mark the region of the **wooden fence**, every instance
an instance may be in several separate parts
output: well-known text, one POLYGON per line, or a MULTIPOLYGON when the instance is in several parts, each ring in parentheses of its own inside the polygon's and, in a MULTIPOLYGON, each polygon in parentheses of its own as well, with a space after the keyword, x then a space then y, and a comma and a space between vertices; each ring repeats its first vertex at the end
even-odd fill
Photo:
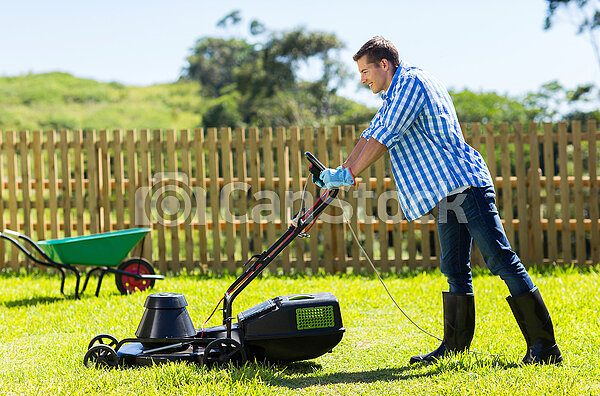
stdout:
MULTIPOLYGON (((351 126, 326 128, 275 128, 173 130, 47 131, 0 131, 0 228, 17 230, 40 240, 151 225, 153 232, 132 254, 141 254, 153 260, 161 271, 235 271, 248 257, 265 249, 288 227, 292 215, 299 210, 304 186, 309 202, 316 193, 313 183, 307 183, 307 164, 301 153, 309 149, 328 165, 340 165, 362 130, 351 126)), ((462 129, 469 143, 484 155, 494 178, 498 204, 509 239, 525 263, 572 263, 587 265, 600 262, 598 131, 594 122, 568 124, 465 124, 462 129)), ((358 188, 339 194, 352 224, 368 254, 383 271, 436 266, 440 263, 436 226, 430 217, 409 223, 402 219, 387 158, 382 159, 360 177, 358 188)), ((342 220, 337 202, 311 231, 311 238, 297 240, 279 256, 272 268, 285 273, 307 272, 369 271, 367 263, 342 220)), ((17 268, 27 264, 24 257, 5 243, 0 243, 0 268, 17 268)), ((482 265, 480 253, 474 251, 473 264, 482 265)))

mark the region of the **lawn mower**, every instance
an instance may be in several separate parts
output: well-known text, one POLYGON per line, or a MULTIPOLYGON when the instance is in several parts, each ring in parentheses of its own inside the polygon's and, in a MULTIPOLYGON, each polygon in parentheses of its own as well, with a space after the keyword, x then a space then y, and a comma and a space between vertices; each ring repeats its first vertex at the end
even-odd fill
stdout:
POLYGON ((35 264, 56 269, 61 276, 60 292, 64 295, 64 289, 67 271, 73 273, 76 277, 74 295, 77 299, 85 290, 92 274, 99 273, 95 296, 99 295, 103 279, 106 273, 114 273, 116 286, 122 295, 153 288, 156 279, 164 279, 163 275, 156 274, 151 263, 142 257, 125 258, 136 244, 152 230, 148 228, 132 228, 127 229, 74 237, 69 237, 36 242, 28 236, 15 231, 5 229, 0 234, 0 238, 7 240, 19 249, 35 264), (86 272, 85 281, 80 289, 81 272, 78 266, 85 267, 92 267, 86 272))
MULTIPOLYGON (((334 200, 338 193, 338 189, 324 190, 310 209, 301 208, 284 234, 263 253, 252 256, 244 265, 245 270, 229 287, 205 323, 210 319, 222 302, 223 325, 196 330, 186 309, 187 303, 183 295, 175 293, 157 293, 148 296, 145 302, 145 310, 134 337, 119 341, 113 336, 101 334, 91 340, 83 360, 85 366, 92 367, 140 366, 173 361, 184 361, 201 364, 241 364, 249 359, 281 363, 312 359, 331 351, 341 341, 344 331, 338 300, 330 293, 306 293, 275 297, 242 312, 237 315, 237 322, 233 324, 232 307, 235 298, 297 237, 307 237, 303 230, 308 230, 327 206, 334 200)), ((309 151, 304 154, 309 162, 309 171, 317 178, 325 167, 309 151)))

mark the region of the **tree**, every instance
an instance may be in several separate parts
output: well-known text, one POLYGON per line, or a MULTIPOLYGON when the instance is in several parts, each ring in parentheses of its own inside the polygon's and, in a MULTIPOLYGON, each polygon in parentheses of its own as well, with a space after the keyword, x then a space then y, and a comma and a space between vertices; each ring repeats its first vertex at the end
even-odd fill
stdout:
POLYGON ((598 66, 600 68, 600 49, 598 42, 597 32, 600 27, 600 0, 546 0, 547 8, 544 26, 545 31, 551 29, 554 23, 557 12, 560 8, 569 15, 571 22, 577 27, 577 34, 587 34, 595 55, 598 66))
POLYGON ((478 93, 466 89, 461 91, 450 91, 459 120, 465 122, 509 121, 510 122, 519 121, 523 122, 527 120, 530 115, 527 108, 518 99, 499 94, 495 92, 484 92, 478 93))
MULTIPOLYGON (((204 93, 216 98, 234 91, 239 94, 240 102, 238 108, 241 112, 243 123, 266 124, 287 117, 287 123, 296 123, 300 121, 294 115, 314 113, 316 118, 329 117, 335 109, 332 104, 337 88, 343 84, 348 76, 345 66, 339 59, 338 52, 345 46, 334 34, 297 28, 288 31, 276 32, 268 31, 260 21, 252 20, 249 25, 250 34, 257 42, 252 44, 245 38, 226 38, 204 37, 199 39, 193 49, 182 74, 182 79, 191 79, 200 81, 204 93), (313 77, 310 82, 301 80, 299 73, 303 65, 309 65, 313 77), (282 109, 276 109, 278 99, 282 109), (290 111, 281 111, 286 108, 290 111)), ((218 25, 225 28, 239 24, 242 19, 238 11, 234 11, 219 21, 218 25)), ((219 110, 213 114, 221 114, 219 110)))
POLYGON ((575 119, 583 121, 590 119, 598 119, 597 100, 600 96, 600 91, 592 84, 583 84, 578 86, 573 89, 567 89, 555 80, 543 84, 538 91, 526 94, 522 101, 524 105, 528 110, 531 120, 540 121, 574 120, 575 119))
POLYGON ((223 95, 213 100, 209 105, 203 116, 203 124, 209 127, 236 126, 243 124, 243 117, 239 107, 239 95, 235 92, 223 95))
POLYGON ((209 37, 203 37, 198 40, 193 48, 192 53, 187 59, 187 65, 183 72, 182 77, 185 79, 196 80, 200 82, 204 93, 209 96, 214 97, 220 96, 225 88, 236 83, 237 72, 242 65, 255 63, 255 50, 253 46, 245 41, 240 39, 228 39, 209 37))

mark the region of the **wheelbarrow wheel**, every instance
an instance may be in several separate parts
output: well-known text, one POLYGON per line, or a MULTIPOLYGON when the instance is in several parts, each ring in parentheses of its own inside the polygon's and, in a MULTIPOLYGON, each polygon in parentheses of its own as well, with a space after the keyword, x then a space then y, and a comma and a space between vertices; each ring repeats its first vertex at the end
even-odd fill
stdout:
MULTIPOLYGON (((130 294, 139 291, 144 291, 153 288, 155 283, 155 279, 139 279, 129 275, 116 273, 115 278, 116 285, 121 294, 130 294)), ((133 258, 125 261, 119 265, 118 269, 131 274, 142 275, 154 275, 155 273, 153 266, 145 258, 133 258)))
POLYGON ((241 344, 235 340, 228 338, 212 340, 207 346, 204 352, 203 359, 203 363, 206 365, 216 365, 220 366, 228 364, 230 362, 236 365, 243 365, 247 360, 245 351, 241 344))
POLYGON ((88 350, 84 356, 83 362, 85 366, 89 368, 93 367, 104 368, 113 368, 118 366, 119 361, 118 356, 115 350, 111 347, 107 345, 102 344, 94 346, 88 350))
POLYGON ((118 344, 118 340, 114 337, 111 335, 106 334, 102 334, 95 336, 90 342, 87 349, 91 349, 93 346, 98 345, 107 345, 113 348, 114 349, 118 344))

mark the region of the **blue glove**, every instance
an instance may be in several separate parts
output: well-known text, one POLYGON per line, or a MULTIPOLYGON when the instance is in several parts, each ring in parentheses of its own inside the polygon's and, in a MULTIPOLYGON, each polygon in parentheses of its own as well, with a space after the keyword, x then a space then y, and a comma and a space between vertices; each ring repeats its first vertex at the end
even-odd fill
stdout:
POLYGON ((322 171, 320 177, 326 189, 331 189, 338 188, 344 186, 351 186, 355 185, 355 181, 350 169, 339 166, 338 168, 334 169, 329 168, 322 171))

